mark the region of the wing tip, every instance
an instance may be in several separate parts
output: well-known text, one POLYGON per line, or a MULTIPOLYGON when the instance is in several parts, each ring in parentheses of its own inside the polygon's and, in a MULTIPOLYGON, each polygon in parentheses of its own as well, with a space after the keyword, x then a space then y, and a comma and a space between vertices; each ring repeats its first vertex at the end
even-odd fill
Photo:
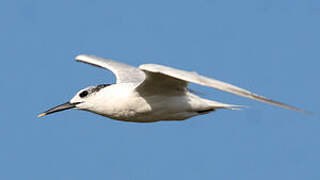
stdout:
POLYGON ((79 56, 78 54, 75 58, 76 61, 85 61, 89 59, 90 58, 95 57, 93 55, 81 54, 79 56))

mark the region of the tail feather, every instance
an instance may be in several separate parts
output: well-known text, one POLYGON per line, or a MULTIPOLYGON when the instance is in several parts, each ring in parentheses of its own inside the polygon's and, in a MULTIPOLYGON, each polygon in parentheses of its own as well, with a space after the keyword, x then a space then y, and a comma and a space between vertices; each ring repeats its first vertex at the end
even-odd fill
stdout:
POLYGON ((242 108, 246 108, 248 106, 241 105, 237 105, 227 104, 215 101, 209 100, 208 101, 209 103, 212 108, 217 109, 223 109, 238 110, 242 110, 242 108))

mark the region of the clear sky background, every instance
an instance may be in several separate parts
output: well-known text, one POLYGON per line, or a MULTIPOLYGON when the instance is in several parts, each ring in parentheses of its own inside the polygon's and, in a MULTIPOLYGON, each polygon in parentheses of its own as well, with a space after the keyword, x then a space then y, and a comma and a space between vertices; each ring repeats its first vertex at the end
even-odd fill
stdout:
POLYGON ((58 180, 117 179, 126 180, 201 179, 206 180, 219 179, 223 180, 320 179, 320 120, 316 118, 239 97, 208 88, 192 85, 193 89, 200 92, 206 98, 228 103, 248 105, 250 108, 240 111, 221 110, 207 115, 195 117, 181 122, 163 122, 144 124, 120 122, 86 112, 72 110, 55 114, 39 119, 35 116, 49 108, 67 101, 79 90, 90 85, 114 82, 115 78, 110 72, 80 63, 76 63, 73 59, 77 54, 90 54, 118 60, 128 64, 158 63, 192 71, 234 84, 265 96, 312 111, 319 114, 320 21, 320 0, 220 0, 174 1, 170 0, 150 1, 110 0, 106 1, 94 0, 79 1, 1 0, 0 5, 0 49, 1 55, 0 78, 1 86, 0 121, 0 180, 26 179, 35 180, 58 180))

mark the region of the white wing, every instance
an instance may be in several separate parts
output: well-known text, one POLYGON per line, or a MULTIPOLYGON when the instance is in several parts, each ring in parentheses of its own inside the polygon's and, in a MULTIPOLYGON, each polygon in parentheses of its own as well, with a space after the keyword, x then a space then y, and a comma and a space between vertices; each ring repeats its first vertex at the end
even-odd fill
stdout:
POLYGON ((99 67, 109 70, 115 74, 117 83, 136 82, 142 82, 145 78, 145 74, 139 68, 118 62, 112 60, 94 56, 90 55, 79 55, 75 57, 75 60, 81 62, 85 63, 99 67))
POLYGON ((158 87, 162 86, 164 81, 167 84, 173 85, 175 81, 179 83, 176 84, 176 88, 183 87, 187 86, 187 83, 190 82, 214 88, 234 94, 259 101, 275 105, 284 108, 303 113, 312 114, 302 109, 301 109, 279 102, 269 99, 233 85, 220 81, 210 78, 199 75, 195 72, 191 72, 180 70, 173 68, 160 65, 152 64, 142 64, 139 68, 145 72, 147 76, 146 79, 138 88, 151 87, 158 87))

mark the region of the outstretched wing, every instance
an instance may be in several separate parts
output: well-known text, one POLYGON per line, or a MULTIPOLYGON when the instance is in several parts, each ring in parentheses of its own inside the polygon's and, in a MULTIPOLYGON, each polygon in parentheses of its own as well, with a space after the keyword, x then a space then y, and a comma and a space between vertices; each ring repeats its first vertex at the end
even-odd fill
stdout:
POLYGON ((175 87, 181 87, 186 86, 188 82, 195 83, 197 84, 214 88, 244 97, 253 99, 259 101, 274 105, 291 110, 299 112, 304 113, 310 114, 310 112, 276 101, 267 98, 256 94, 249 91, 227 83, 217 80, 210 78, 205 77, 200 75, 195 72, 190 72, 160 65, 152 64, 144 64, 138 67, 146 73, 146 80, 137 88, 150 87, 156 86, 157 87, 161 86, 161 82, 170 82, 171 86, 175 81, 178 82, 175 87))
POLYGON ((79 55, 75 57, 75 60, 81 62, 95 66, 110 70, 112 72, 115 74, 117 83, 136 82, 142 82, 145 78, 145 74, 138 68, 112 60, 94 56, 92 55, 79 55))

